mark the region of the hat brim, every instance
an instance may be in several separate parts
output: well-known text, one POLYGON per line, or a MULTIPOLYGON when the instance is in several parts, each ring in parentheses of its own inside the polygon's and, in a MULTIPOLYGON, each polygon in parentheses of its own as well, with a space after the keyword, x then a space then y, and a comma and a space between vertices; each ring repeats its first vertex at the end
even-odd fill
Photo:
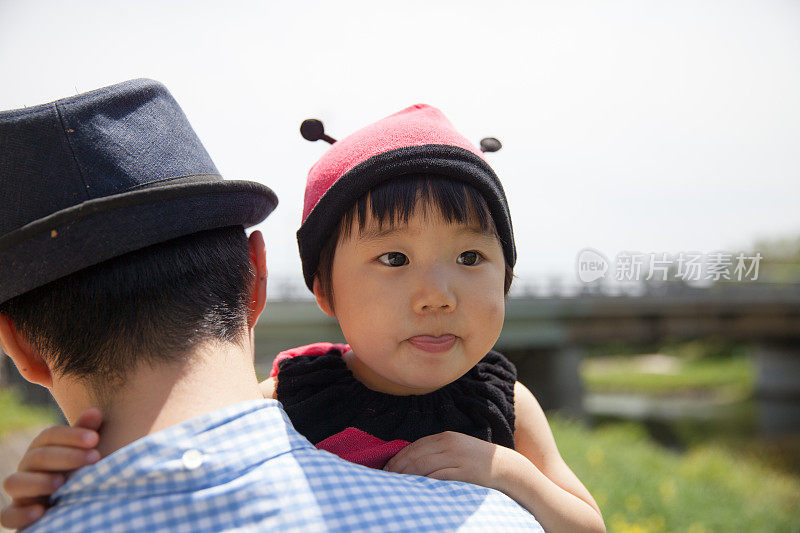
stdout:
POLYGON ((80 270, 135 250, 196 232, 235 225, 249 227, 262 221, 277 207, 277 197, 271 189, 256 182, 219 179, 215 181, 165 184, 87 201, 32 222, 0 238, 0 303, 80 270))

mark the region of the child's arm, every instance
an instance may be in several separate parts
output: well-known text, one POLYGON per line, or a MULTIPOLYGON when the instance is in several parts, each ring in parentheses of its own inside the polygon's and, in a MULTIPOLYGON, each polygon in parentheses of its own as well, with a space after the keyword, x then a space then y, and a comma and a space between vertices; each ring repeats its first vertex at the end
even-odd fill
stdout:
POLYGON ((510 495, 533 513, 547 531, 605 531, 601 511, 589 492, 560 456, 553 435, 546 418, 537 400, 525 386, 518 381, 515 385, 515 449, 528 460, 528 464, 522 465, 519 471, 511 471, 510 495))
POLYGON ((548 532, 606 531, 601 512, 588 491, 561 458, 545 416, 536 400, 527 388, 518 382, 515 387, 516 451, 456 432, 446 432, 422 438, 402 450, 386 464, 385 470, 401 473, 420 475, 441 479, 470 482, 502 491, 531 512, 548 532))
POLYGON ((29 526, 42 516, 49 505, 49 497, 65 482, 66 474, 83 466, 97 462, 101 456, 95 448, 99 440, 98 430, 102 421, 102 415, 98 409, 92 407, 83 413, 73 426, 52 426, 42 431, 32 442, 19 464, 18 471, 12 474, 4 480, 3 487, 13 501, 0 514, 0 526, 11 529, 19 529, 29 526))

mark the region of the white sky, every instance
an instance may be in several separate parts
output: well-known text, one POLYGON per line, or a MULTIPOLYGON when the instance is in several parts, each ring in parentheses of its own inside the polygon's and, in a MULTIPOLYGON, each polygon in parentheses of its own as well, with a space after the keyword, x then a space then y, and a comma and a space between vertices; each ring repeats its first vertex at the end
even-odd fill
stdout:
POLYGON ((484 136, 498 136, 505 148, 489 157, 509 196, 519 255, 517 273, 523 282, 554 275, 573 278, 577 252, 588 245, 612 257, 620 251, 667 252, 747 249, 756 239, 800 234, 800 3, 792 0, 601 1, 597 0, 404 2, 286 2, 24 1, 0 0, 0 109, 29 106, 136 77, 151 77, 166 84, 183 108, 225 178, 259 180, 274 189, 282 203, 260 229, 266 234, 270 272, 274 277, 301 279, 295 238, 307 170, 328 145, 303 141, 297 130, 302 119, 322 118, 328 133, 336 139, 413 103, 424 102, 440 107, 460 131, 476 143, 484 136))

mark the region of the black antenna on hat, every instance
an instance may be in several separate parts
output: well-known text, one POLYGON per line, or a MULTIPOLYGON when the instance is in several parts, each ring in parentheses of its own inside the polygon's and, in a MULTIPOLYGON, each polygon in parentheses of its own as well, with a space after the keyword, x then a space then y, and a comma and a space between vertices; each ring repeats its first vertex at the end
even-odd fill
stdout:
POLYGON ((323 125, 321 121, 317 119, 306 119, 301 123, 300 130, 302 136, 307 140, 312 141, 323 140, 331 144, 335 143, 336 140, 325 134, 323 125))
POLYGON ((483 138, 480 142, 480 148, 482 152, 496 152, 502 148, 502 143, 496 138, 492 137, 483 138))

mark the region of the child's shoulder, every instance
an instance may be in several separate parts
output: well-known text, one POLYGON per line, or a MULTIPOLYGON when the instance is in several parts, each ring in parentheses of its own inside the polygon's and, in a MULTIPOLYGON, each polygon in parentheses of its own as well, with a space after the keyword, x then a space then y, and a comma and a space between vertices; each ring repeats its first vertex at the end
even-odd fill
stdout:
POLYGON ((543 437, 551 434, 548 421, 544 412, 538 401, 533 394, 525 385, 517 380, 514 385, 515 440, 519 441, 520 439, 538 441, 543 437))

